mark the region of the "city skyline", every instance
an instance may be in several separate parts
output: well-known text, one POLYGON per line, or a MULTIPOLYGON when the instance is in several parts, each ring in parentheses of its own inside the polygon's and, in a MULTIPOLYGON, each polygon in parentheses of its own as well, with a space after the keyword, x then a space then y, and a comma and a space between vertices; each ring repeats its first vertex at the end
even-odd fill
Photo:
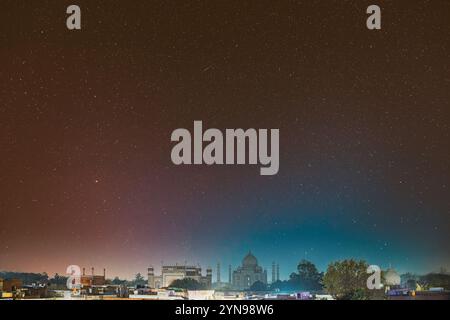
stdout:
MULTIPOLYGON (((195 261, 183 260, 174 260, 168 261, 160 260, 159 263, 146 265, 145 270, 141 268, 130 268, 124 273, 113 273, 118 269, 113 266, 89 265, 76 265, 87 274, 98 274, 106 271, 106 278, 113 279, 116 277, 126 280, 133 280, 135 276, 139 273, 146 278, 147 276, 148 268, 152 267, 155 273, 161 273, 163 266, 191 266, 200 267, 204 274, 207 269, 211 268, 213 282, 217 282, 217 264, 221 265, 221 282, 225 283, 229 283, 229 267, 234 270, 242 264, 242 256, 233 263, 226 264, 221 261, 217 261, 214 263, 207 262, 202 264, 199 260, 195 261)), ((326 272, 327 266, 333 262, 351 259, 356 260, 363 260, 370 264, 370 262, 362 258, 346 256, 326 263, 324 268, 316 264, 314 260, 310 260, 305 254, 305 258, 299 258, 297 262, 291 265, 285 266, 277 261, 273 260, 269 263, 263 262, 259 259, 257 254, 254 255, 258 258, 259 265, 267 272, 267 282, 271 284, 273 263, 280 274, 277 274, 280 280, 288 280, 291 273, 296 272, 298 263, 304 260, 310 261, 317 266, 319 272, 326 272)), ((432 269, 415 270, 405 269, 399 269, 391 263, 380 265, 382 270, 394 269, 400 274, 410 273, 419 275, 421 274, 438 273, 448 269, 442 265, 432 269)), ((62 268, 54 270, 50 272, 46 270, 30 270, 20 269, 14 270, 0 269, 0 272, 13 272, 36 273, 47 273, 50 278, 57 274, 61 276, 66 276, 65 271, 69 265, 62 268)), ((250 249, 247 253, 253 253, 250 249)))

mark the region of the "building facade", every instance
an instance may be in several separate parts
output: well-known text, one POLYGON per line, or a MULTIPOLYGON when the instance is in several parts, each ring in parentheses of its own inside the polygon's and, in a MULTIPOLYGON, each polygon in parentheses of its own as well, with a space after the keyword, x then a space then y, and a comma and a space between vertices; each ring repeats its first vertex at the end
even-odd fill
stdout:
POLYGON ((267 284, 267 271, 260 266, 258 264, 256 257, 249 252, 242 261, 242 265, 233 271, 232 278, 232 285, 233 289, 238 290, 242 290, 249 289, 254 283, 258 281, 267 284))
POLYGON ((17 290, 22 288, 23 282, 22 284, 22 280, 18 279, 0 279, 0 292, 13 292, 17 290))
POLYGON ((196 266, 180 265, 167 265, 162 267, 161 275, 157 276, 154 273, 154 269, 152 266, 148 268, 148 286, 151 288, 155 288, 157 289, 165 287, 169 287, 173 281, 188 278, 193 279, 200 283, 204 285, 206 289, 210 289, 212 282, 212 268, 207 268, 206 272, 206 276, 203 276, 201 267, 196 266))
POLYGON ((94 273, 94 269, 92 266, 91 270, 91 274, 86 274, 85 269, 84 267, 82 270, 82 274, 80 278, 80 283, 82 288, 86 288, 96 286, 102 286, 106 284, 106 269, 103 269, 103 275, 95 275, 94 273))

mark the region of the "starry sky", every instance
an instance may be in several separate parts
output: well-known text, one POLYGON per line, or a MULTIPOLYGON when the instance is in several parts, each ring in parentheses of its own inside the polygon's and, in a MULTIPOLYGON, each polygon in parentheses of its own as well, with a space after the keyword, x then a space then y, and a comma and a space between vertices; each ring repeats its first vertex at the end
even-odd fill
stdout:
POLYGON ((310 259, 323 271, 330 261, 358 257, 383 267, 391 266, 400 271, 424 272, 450 266, 450 139, 450 1, 336 1, 129 1, 1 0, 0 13, 0 270, 63 273, 69 264, 106 269, 109 276, 130 277, 152 265, 158 270, 161 263, 199 263, 204 267, 222 262, 222 279, 227 279, 227 265, 237 266, 250 249, 269 272, 272 261, 280 263, 281 278, 287 278, 302 258, 310 259), (259 176, 259 166, 174 166, 170 159, 172 131, 178 128, 193 130, 193 120, 202 120, 205 128, 280 128, 280 172, 274 176, 259 176), (69 31, 66 27, 66 6, 75 3, 82 8, 82 31, 69 31), (374 3, 382 7, 382 30, 370 31, 366 28, 366 7, 374 3))

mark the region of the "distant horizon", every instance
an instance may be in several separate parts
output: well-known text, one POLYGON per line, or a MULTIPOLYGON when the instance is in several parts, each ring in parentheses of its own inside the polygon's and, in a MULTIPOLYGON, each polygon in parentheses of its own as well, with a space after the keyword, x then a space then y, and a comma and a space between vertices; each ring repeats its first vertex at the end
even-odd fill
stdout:
MULTIPOLYGON (((141 271, 140 269, 133 273, 128 273, 128 276, 123 276, 123 273, 110 276, 111 272, 109 272, 107 267, 94 266, 94 275, 103 275, 103 268, 106 268, 106 279, 112 280, 117 277, 122 280, 132 281, 137 273, 140 273, 146 280, 147 276, 147 269, 141 271)), ((418 271, 414 271, 402 269, 398 269, 394 266, 386 266, 380 265, 381 270, 385 271, 392 268, 401 275, 405 274, 424 275, 432 273, 440 273, 442 268, 446 269, 446 273, 450 273, 450 269, 445 266, 438 266, 433 269, 418 271)), ((60 272, 56 271, 52 272, 42 271, 18 270, 14 270, 0 269, 0 272, 25 273, 42 274, 46 272, 49 278, 53 278, 56 273, 60 276, 67 276, 65 269, 60 272)), ((202 274, 206 273, 206 268, 211 267, 213 274, 213 282, 216 282, 217 276, 216 267, 217 263, 205 265, 194 263, 189 263, 189 260, 186 265, 189 266, 200 266, 202 270, 202 274)), ((228 264, 224 265, 221 264, 221 282, 226 283, 228 282, 228 264)), ((289 279, 289 275, 293 272, 297 272, 297 265, 295 265, 290 272, 284 272, 284 274, 280 272, 280 280, 284 281, 289 279)), ((267 272, 268 282, 271 282, 272 263, 268 267, 260 264, 267 272)), ((84 267, 86 275, 91 275, 91 266, 85 266, 80 265, 81 270, 84 267)), ((148 265, 154 267, 155 274, 160 274, 161 270, 161 265, 148 265)), ((185 265, 184 262, 176 262, 172 263, 164 263, 165 266, 172 265, 177 265, 181 266, 185 265)), ((330 263, 337 261, 347 260, 351 259, 359 261, 364 259, 353 258, 349 257, 350 258, 331 261, 330 263)), ((316 265, 319 272, 325 273, 327 268, 321 268, 316 265)), ((235 270, 239 265, 232 265, 232 270, 235 270)), ((315 264, 312 260, 304 259, 311 262, 315 264)), ((282 266, 281 264, 280 264, 280 271, 282 266)), ((303 258, 298 261, 299 263, 303 258)))

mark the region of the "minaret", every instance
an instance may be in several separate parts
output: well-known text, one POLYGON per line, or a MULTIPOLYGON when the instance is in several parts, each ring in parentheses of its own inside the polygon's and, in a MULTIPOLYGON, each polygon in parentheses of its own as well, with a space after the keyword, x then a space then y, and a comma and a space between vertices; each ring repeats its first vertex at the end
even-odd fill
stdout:
POLYGON ((217 283, 220 283, 221 281, 221 273, 220 268, 220 264, 218 261, 217 266, 217 283))
POLYGON ((270 282, 275 283, 276 280, 275 275, 276 270, 275 269, 275 263, 273 260, 272 265, 272 281, 270 282))
POLYGON ((212 271, 211 267, 207 267, 206 271, 207 285, 208 289, 212 288, 211 287, 212 281, 212 271))
POLYGON ((231 286, 232 283, 232 268, 230 263, 229 268, 229 281, 228 281, 231 286))
POLYGON ((154 270, 153 266, 150 266, 148 269, 148 287, 151 288, 155 288, 154 274, 154 270))
POLYGON ((277 262, 276 269, 276 280, 279 281, 280 280, 279 273, 279 265, 277 262))

